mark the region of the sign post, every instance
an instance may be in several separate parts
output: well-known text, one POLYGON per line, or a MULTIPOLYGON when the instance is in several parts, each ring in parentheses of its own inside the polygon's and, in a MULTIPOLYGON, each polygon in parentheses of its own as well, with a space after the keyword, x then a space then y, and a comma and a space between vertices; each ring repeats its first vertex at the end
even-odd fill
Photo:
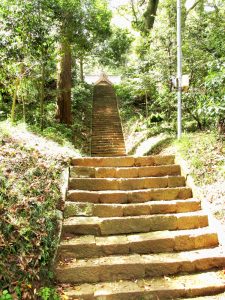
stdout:
POLYGON ((177 0, 177 82, 178 80, 177 101, 177 138, 180 139, 182 134, 182 46, 181 27, 181 0, 177 0))

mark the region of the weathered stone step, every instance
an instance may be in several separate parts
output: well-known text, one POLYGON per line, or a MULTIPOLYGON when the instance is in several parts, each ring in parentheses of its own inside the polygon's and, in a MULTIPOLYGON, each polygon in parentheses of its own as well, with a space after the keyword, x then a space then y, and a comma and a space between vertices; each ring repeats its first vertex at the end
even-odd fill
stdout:
POLYGON ((118 150, 116 151, 123 149, 124 151, 124 144, 118 144, 118 142, 115 142, 113 143, 109 141, 107 144, 103 143, 105 144, 101 144, 101 142, 97 144, 92 144, 94 143, 90 144, 93 146, 91 147, 99 150, 99 149, 101 150, 110 149, 112 148, 114 150, 118 150))
POLYGON ((101 237, 96 237, 92 235, 86 236, 79 236, 67 237, 61 241, 58 252, 58 257, 62 260, 66 258, 85 258, 106 256, 110 255, 133 254, 143 254, 178 251, 184 251, 198 249, 215 247, 218 246, 218 238, 217 233, 207 227, 191 230, 169 231, 162 231, 125 235, 101 237))
POLYGON ((104 125, 109 126, 109 125, 114 128, 114 127, 116 128, 120 128, 122 127, 120 123, 117 123, 120 121, 119 117, 117 118, 110 118, 112 117, 108 118, 107 120, 103 119, 105 120, 97 119, 95 120, 94 118, 92 121, 92 126, 100 126, 104 125), (109 122, 110 120, 110 124, 109 122))
MULTIPOLYGON (((217 293, 219 292, 215 292, 213 288, 210 293, 210 289, 209 292, 206 294, 209 296, 203 296, 203 295, 198 297, 190 298, 187 299, 191 300, 224 300, 225 298, 225 292, 224 292, 220 294, 217 293)), ((183 300, 183 298, 179 298, 178 300, 183 300)), ((221 278, 222 280, 222 275, 221 278)), ((222 292, 221 290, 220 292, 222 292)))
POLYGON ((105 131, 100 130, 96 130, 92 132, 93 134, 92 136, 102 135, 101 134, 106 136, 107 134, 108 138, 109 139, 114 137, 121 138, 122 140, 123 136, 122 131, 121 133, 116 131, 105 130, 105 131))
POLYGON ((143 203, 148 201, 157 200, 166 200, 185 199, 192 198, 192 190, 187 187, 180 187, 178 188, 164 188, 140 190, 124 191, 92 191, 76 190, 72 190, 68 191, 67 196, 68 201, 80 202, 101 203, 143 203))
POLYGON ((86 282, 86 283, 110 281, 123 280, 132 280, 140 278, 163 276, 186 272, 194 272, 204 270, 208 270, 217 267, 221 267, 225 266, 225 257, 222 249, 218 247, 219 248, 196 250, 192 251, 169 253, 165 253, 144 255, 132 254, 134 255, 113 256, 85 259, 76 259, 72 260, 68 263, 59 263, 56 269, 56 277, 59 282, 70 283, 81 283, 86 282))
POLYGON ((120 156, 119 154, 121 153, 121 157, 122 155, 126 155, 126 154, 125 150, 115 151, 110 150, 104 151, 105 152, 98 150, 100 151, 96 150, 97 151, 93 150, 92 153, 92 155, 95 155, 95 153, 97 157, 101 157, 101 153, 103 158, 103 156, 106 156, 110 157, 110 155, 113 156, 118 157, 116 156, 120 156))
POLYGON ((197 300, 223 300, 224 298, 218 298, 221 296, 211 296, 225 291, 224 278, 221 271, 215 272, 205 272, 198 274, 190 274, 186 275, 170 276, 159 278, 149 278, 130 281, 107 282, 95 284, 85 284, 77 286, 73 286, 67 287, 64 291, 65 295, 70 299, 85 300, 149 300, 168 300, 180 298, 180 299, 208 295, 212 295, 208 297, 194 298, 197 300))
POLYGON ((121 217, 106 218, 90 217, 72 217, 64 220, 62 230, 64 234, 70 233, 72 234, 97 235, 95 236, 106 235, 125 234, 134 233, 154 231, 171 230, 193 229, 208 226, 208 217, 204 212, 200 211, 195 212, 168 214, 148 215, 121 217))
POLYGON ((121 156, 119 157, 126 156, 126 152, 124 151, 125 152, 113 153, 108 152, 110 153, 100 153, 102 152, 94 153, 92 151, 92 157, 97 157, 95 158, 100 157, 116 157, 121 156))
POLYGON ((185 186, 185 178, 182 176, 166 176, 162 177, 156 177, 130 178, 90 178, 69 178, 69 189, 87 190, 91 191, 116 190, 137 190, 153 188, 157 188, 176 187, 185 186))
POLYGON ((124 147, 119 148, 115 150, 116 145, 115 147, 114 145, 114 147, 109 145, 109 146, 102 149, 94 147, 91 148, 93 153, 97 152, 100 153, 106 153, 110 152, 112 153, 125 152, 125 151, 124 147))
POLYGON ((94 131, 96 132, 93 132, 93 137, 97 138, 106 137, 108 138, 108 140, 116 138, 121 141, 123 141, 123 137, 121 132, 121 135, 120 135, 116 133, 117 134, 113 134, 109 132, 94 131))
POLYGON ((98 135, 94 135, 91 137, 95 140, 106 141, 110 141, 111 139, 115 140, 119 140, 119 141, 123 140, 123 136, 122 135, 118 137, 117 136, 113 136, 113 138, 105 135, 100 136, 98 135))
POLYGON ((111 142, 113 141, 109 141, 107 142, 92 142, 91 144, 92 148, 98 149, 102 150, 100 149, 106 149, 108 147, 112 147, 110 148, 115 147, 113 148, 114 150, 116 146, 117 151, 119 149, 124 149, 125 146, 124 143, 119 142, 115 141, 111 142))
POLYGON ((134 216, 142 215, 161 214, 172 213, 191 212, 201 210, 201 204, 200 200, 188 199, 188 200, 152 201, 147 202, 143 203, 129 204, 99 204, 79 202, 80 203, 74 202, 66 201, 64 211, 64 217, 86 216, 105 217, 111 217, 134 216))
POLYGON ((99 158, 87 158, 89 157, 83 158, 73 158, 72 160, 72 164, 74 165, 83 166, 104 167, 117 167, 146 166, 163 165, 167 165, 174 164, 174 159, 175 159, 174 155, 170 155, 166 156, 157 155, 155 156, 146 156, 140 157, 130 156, 113 158, 99 158))
POLYGON ((162 166, 158 166, 136 167, 123 167, 119 168, 113 167, 112 168, 108 167, 97 167, 99 168, 91 167, 75 167, 75 166, 70 168, 70 177, 74 177, 75 178, 79 177, 86 178, 127 178, 150 177, 157 177, 169 175, 179 175, 181 174, 181 170, 179 165, 163 165, 162 166))

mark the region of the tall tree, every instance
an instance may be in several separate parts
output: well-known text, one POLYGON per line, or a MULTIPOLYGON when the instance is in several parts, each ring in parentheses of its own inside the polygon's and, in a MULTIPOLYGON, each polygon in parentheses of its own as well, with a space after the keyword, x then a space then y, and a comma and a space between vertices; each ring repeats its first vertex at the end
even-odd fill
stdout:
POLYGON ((90 48, 90 45, 94 42, 98 42, 99 38, 107 35, 110 31, 110 19, 111 15, 107 8, 107 4, 106 1, 94 0, 86 0, 82 1, 78 0, 58 0, 58 7, 57 16, 60 24, 59 47, 58 79, 57 88, 58 86, 58 95, 57 102, 58 106, 57 115, 57 119, 61 122, 69 125, 72 123, 71 100, 72 74, 72 46, 76 45, 77 48, 82 49, 90 48))

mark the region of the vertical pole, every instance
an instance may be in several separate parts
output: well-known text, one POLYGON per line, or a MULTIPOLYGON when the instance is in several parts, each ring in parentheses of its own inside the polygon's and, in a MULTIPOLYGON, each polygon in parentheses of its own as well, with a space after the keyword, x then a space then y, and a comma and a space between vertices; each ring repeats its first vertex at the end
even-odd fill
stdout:
POLYGON ((182 46, 181 27, 181 0, 177 0, 177 81, 178 85, 177 100, 178 104, 177 109, 177 138, 180 139, 182 134, 182 46))

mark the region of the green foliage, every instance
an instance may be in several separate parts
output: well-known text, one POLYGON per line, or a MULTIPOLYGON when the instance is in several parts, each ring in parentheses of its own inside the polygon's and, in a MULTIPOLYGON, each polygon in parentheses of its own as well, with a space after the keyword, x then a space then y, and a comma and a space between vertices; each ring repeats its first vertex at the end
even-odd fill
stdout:
POLYGON ((12 296, 11 296, 7 290, 4 290, 0 296, 0 300, 13 300, 12 296))
MULTIPOLYGON (((225 134, 225 112, 224 99, 225 73, 224 68, 225 50, 223 41, 225 37, 224 26, 225 7, 224 3, 220 1, 213 4, 213 8, 209 11, 204 9, 203 1, 198 1, 194 6, 187 9, 184 5, 182 15, 183 41, 183 70, 184 74, 189 74, 190 78, 190 87, 188 91, 183 93, 183 105, 182 109, 183 123, 184 130, 190 131, 210 129, 218 127, 221 133, 225 134)), ((176 15, 175 2, 171 0, 161 0, 159 4, 153 29, 145 37, 137 36, 134 43, 136 55, 131 57, 127 63, 124 79, 121 87, 117 87, 117 92, 118 96, 121 100, 122 116, 126 115, 125 119, 129 118, 133 112, 146 116, 150 115, 154 116, 159 114, 162 119, 161 124, 170 123, 172 128, 176 129, 177 108, 177 99, 176 92, 171 83, 171 78, 176 76, 176 15)), ((147 1, 145 5, 138 7, 138 1, 132 1, 133 5, 132 10, 133 17, 136 18, 136 25, 141 21, 148 3, 149 3, 149 9, 154 1, 147 1)), ((143 31, 143 28, 137 26, 135 27, 143 31)))
POLYGON ((0 138, 1 150, 0 183, 0 271, 0 290, 7 288, 11 293, 16 293, 19 299, 28 299, 26 295, 32 295, 35 290, 33 284, 41 279, 42 283, 48 280, 48 270, 58 242, 57 237, 57 213, 56 209, 60 199, 60 177, 63 167, 67 164, 62 160, 57 160, 51 157, 46 157, 37 150, 25 146, 16 142, 8 135, 2 134, 0 138))
POLYGON ((201 185, 205 184, 209 184, 218 180, 221 176, 225 179, 224 165, 225 167, 224 161, 225 145, 224 141, 219 138, 217 134, 213 133, 200 133, 196 134, 191 134, 185 135, 178 141, 174 144, 177 146, 179 151, 183 157, 189 161, 191 166, 191 173, 195 180, 197 184, 201 185))
POLYGON ((118 28, 114 28, 111 36, 109 40, 105 40, 104 44, 100 45, 97 49, 100 63, 107 66, 112 66, 115 68, 124 66, 126 62, 126 58, 130 48, 133 39, 128 31, 129 30, 118 28))
POLYGON ((38 294, 41 298, 43 300, 60 300, 60 298, 58 294, 55 290, 55 289, 50 288, 46 287, 42 288, 41 288, 39 292, 38 293, 38 294))

